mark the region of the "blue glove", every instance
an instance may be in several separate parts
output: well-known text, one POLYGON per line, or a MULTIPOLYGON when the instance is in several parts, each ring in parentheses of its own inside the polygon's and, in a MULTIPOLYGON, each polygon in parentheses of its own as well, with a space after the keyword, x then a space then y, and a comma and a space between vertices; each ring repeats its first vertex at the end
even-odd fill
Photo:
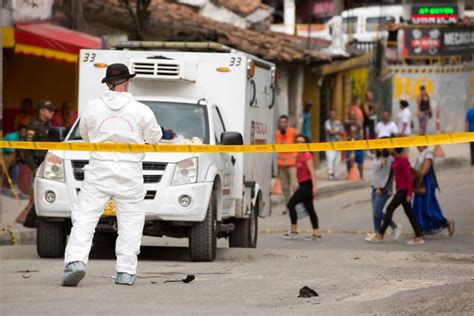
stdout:
POLYGON ((167 140, 171 140, 177 137, 176 136, 176 135, 172 130, 168 129, 165 130, 163 127, 161 127, 162 133, 163 134, 162 139, 167 140))

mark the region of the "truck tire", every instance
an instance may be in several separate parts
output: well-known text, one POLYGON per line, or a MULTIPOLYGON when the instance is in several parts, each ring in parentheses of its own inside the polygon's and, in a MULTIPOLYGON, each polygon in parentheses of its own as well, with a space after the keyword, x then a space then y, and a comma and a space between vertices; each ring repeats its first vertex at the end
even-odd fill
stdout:
MULTIPOLYGON (((249 218, 241 219, 236 219, 234 223, 235 223, 235 229, 229 233, 229 246, 232 248, 256 248, 257 244, 258 232, 258 209, 252 206, 251 211, 249 218)), ((256 205, 259 205, 258 200, 256 205)))
POLYGON ((189 237, 189 251, 191 260, 195 262, 209 262, 214 261, 216 257, 217 239, 217 207, 215 193, 216 192, 212 191, 206 216, 203 222, 196 223, 191 227, 189 237))
POLYGON ((63 257, 65 251, 66 243, 65 228, 64 222, 60 221, 48 221, 42 217, 38 217, 37 228, 37 251, 38 255, 42 258, 59 258, 63 257))

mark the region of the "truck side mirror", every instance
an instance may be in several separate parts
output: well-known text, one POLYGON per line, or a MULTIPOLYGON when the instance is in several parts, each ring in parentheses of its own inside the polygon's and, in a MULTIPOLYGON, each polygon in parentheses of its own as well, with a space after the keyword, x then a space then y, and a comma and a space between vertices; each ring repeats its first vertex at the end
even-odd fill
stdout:
POLYGON ((66 139, 67 133, 67 129, 64 127, 52 127, 49 129, 48 136, 48 140, 52 142, 61 142, 66 139))
POLYGON ((237 132, 223 132, 221 135, 221 139, 220 143, 223 145, 243 145, 243 138, 241 134, 237 132))

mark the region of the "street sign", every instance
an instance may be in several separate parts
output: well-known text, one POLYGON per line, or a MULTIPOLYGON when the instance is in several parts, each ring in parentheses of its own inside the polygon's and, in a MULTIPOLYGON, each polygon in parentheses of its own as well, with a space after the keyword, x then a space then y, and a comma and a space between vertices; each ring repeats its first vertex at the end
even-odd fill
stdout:
POLYGON ((474 27, 452 26, 428 27, 430 26, 412 26, 414 25, 404 27, 405 40, 404 43, 404 58, 417 57, 430 57, 439 56, 462 55, 471 55, 474 49, 474 27))
POLYGON ((453 24, 457 23, 459 15, 458 10, 457 4, 453 5, 446 5, 424 4, 422 5, 418 4, 414 4, 412 7, 411 21, 415 24, 453 24))

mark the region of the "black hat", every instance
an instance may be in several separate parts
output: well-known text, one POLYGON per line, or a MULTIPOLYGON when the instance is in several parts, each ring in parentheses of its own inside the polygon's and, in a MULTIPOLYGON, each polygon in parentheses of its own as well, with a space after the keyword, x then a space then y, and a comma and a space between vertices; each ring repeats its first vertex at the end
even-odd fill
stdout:
POLYGON ((116 63, 108 66, 106 70, 106 76, 102 79, 102 83, 104 83, 122 79, 127 80, 133 78, 137 74, 130 74, 127 66, 121 63, 116 63))
POLYGON ((43 101, 38 102, 37 106, 39 111, 40 110, 45 108, 48 109, 50 111, 57 111, 56 105, 55 107, 50 101, 46 100, 41 100, 43 101))

